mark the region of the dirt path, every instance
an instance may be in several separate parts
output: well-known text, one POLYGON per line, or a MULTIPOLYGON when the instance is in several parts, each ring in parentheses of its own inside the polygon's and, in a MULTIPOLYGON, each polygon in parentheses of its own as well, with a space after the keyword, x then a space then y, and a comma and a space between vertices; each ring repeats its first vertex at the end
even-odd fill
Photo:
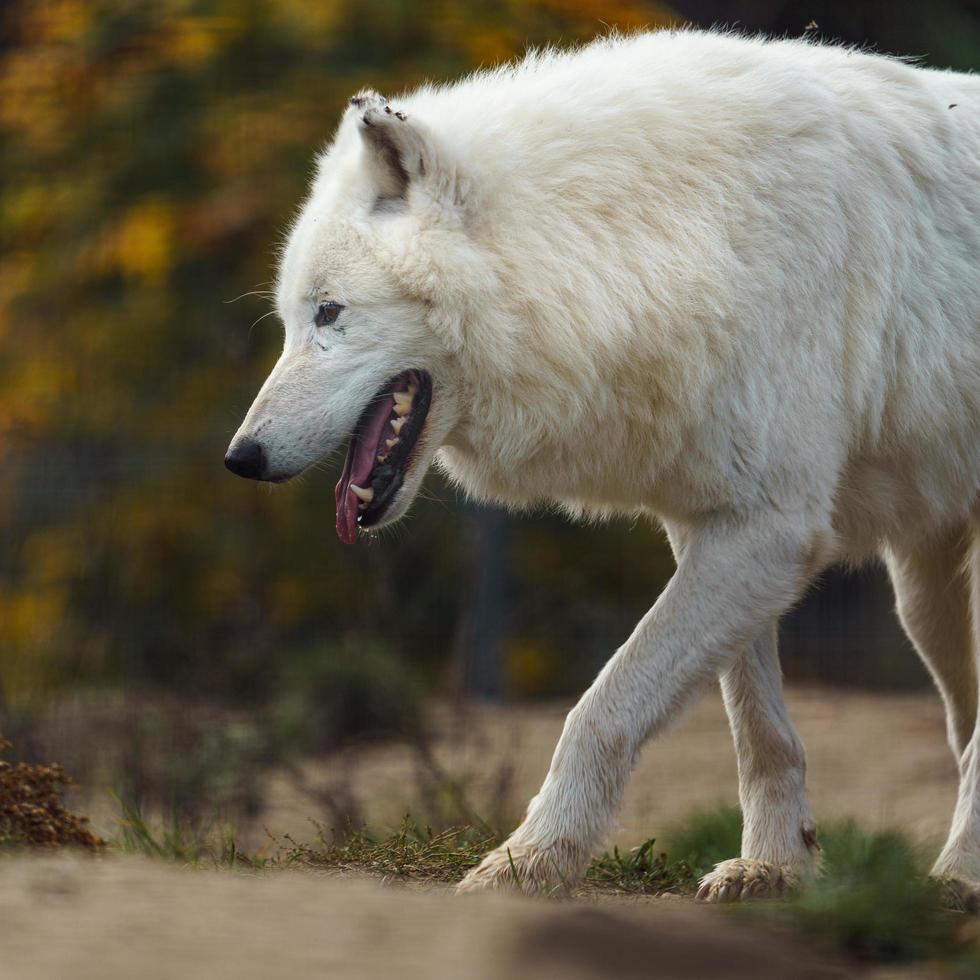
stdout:
POLYGON ((119 858, 96 861, 10 858, 0 861, 0 976, 14 980, 271 980, 278 978, 440 980, 507 978, 593 980, 610 977, 722 978, 828 978, 854 975, 848 967, 787 934, 763 930, 723 911, 682 902, 587 904, 546 902, 496 895, 457 899, 441 890, 413 891, 362 881, 292 871, 250 875, 228 872, 183 870, 147 860, 119 858))

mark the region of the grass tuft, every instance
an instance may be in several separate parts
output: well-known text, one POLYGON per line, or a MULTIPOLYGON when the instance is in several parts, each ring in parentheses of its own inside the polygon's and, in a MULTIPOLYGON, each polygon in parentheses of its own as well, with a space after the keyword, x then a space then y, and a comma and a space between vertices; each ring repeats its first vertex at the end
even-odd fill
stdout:
POLYGON ((825 939, 859 959, 893 961, 956 956, 965 949, 962 934, 965 917, 944 907, 942 886, 928 875, 920 853, 904 837, 893 831, 864 832, 851 821, 830 826, 822 836, 823 864, 820 875, 784 905, 771 907, 772 912, 788 920, 808 934, 825 939))
POLYGON ((123 853, 139 854, 176 863, 214 867, 257 869, 272 865, 277 861, 260 855, 251 855, 238 849, 231 827, 222 827, 216 832, 214 826, 196 826, 187 821, 181 821, 174 815, 167 824, 155 829, 150 825, 137 804, 117 797, 121 812, 119 837, 113 843, 115 849, 123 853))
MULTIPOLYGON (((319 827, 317 842, 302 845, 289 836, 284 837, 285 846, 277 860, 287 864, 300 864, 322 868, 431 882, 456 882, 500 841, 502 836, 484 827, 454 827, 437 833, 406 816, 397 831, 387 835, 375 835, 366 829, 352 830, 340 838, 319 827)), ((655 841, 651 839, 624 854, 618 848, 593 859, 585 875, 582 890, 588 892, 651 894, 689 890, 695 880, 685 864, 668 861, 667 856, 655 850, 655 841)), ((519 873, 508 851, 508 858, 515 887, 521 888, 519 873)), ((574 893, 566 882, 562 894, 574 893)))
POLYGON ((624 854, 615 846, 612 851, 593 858, 585 876, 585 882, 598 890, 634 894, 655 894, 683 892, 692 889, 696 878, 687 862, 670 860, 665 852, 655 850, 655 839, 651 838, 624 854))
POLYGON ((286 864, 298 863, 325 868, 431 882, 455 882, 480 861, 484 854, 499 842, 499 836, 486 828, 454 827, 437 833, 406 816, 398 830, 388 836, 375 836, 366 829, 350 830, 343 838, 328 837, 325 828, 318 827, 318 840, 312 844, 300 844, 287 835, 283 839, 287 844, 279 859, 286 864))

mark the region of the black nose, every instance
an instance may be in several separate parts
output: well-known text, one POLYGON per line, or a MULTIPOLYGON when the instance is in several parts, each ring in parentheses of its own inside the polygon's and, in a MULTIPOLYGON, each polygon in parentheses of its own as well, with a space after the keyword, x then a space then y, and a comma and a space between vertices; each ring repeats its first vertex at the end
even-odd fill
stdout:
POLYGON ((265 469, 265 457, 261 444, 249 437, 243 437, 231 445, 224 459, 225 466, 232 472, 242 477, 252 479, 261 479, 265 469))

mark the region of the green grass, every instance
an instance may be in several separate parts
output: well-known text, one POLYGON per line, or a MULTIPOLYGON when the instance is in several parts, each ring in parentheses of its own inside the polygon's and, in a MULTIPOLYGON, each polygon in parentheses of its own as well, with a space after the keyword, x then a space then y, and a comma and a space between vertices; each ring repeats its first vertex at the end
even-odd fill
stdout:
POLYGON ((365 829, 352 830, 339 839, 328 839, 324 829, 320 828, 317 841, 311 844, 300 844, 288 836, 283 838, 284 846, 277 859, 287 864, 302 864, 324 868, 430 882, 456 882, 480 860, 484 854, 499 842, 499 836, 485 828, 458 827, 436 832, 406 817, 398 830, 391 834, 375 835, 365 829))
MULTIPOLYGON (((120 798, 119 836, 111 844, 117 852, 142 854, 153 858, 204 867, 272 868, 296 865, 424 882, 455 883, 503 838, 488 827, 452 827, 438 832, 407 817, 394 832, 375 833, 366 828, 349 828, 344 835, 334 835, 319 825, 314 842, 298 842, 288 834, 276 840, 272 856, 249 854, 238 848, 231 829, 214 824, 203 828, 172 818, 169 822, 151 824, 138 807, 120 798)), ((654 838, 623 853, 617 848, 593 859, 585 875, 583 890, 635 894, 653 894, 689 891, 696 879, 686 864, 668 860, 666 853, 656 851, 654 838)))
POLYGON ((892 831, 867 832, 849 822, 830 826, 822 838, 823 862, 820 876, 781 907, 773 907, 770 913, 790 922, 809 935, 826 940, 861 960, 894 961, 940 958, 956 960, 977 952, 968 949, 963 937, 964 915, 945 908, 942 885, 928 877, 923 855, 901 835, 892 831))
POLYGON ((707 873, 719 862, 736 856, 740 853, 742 824, 741 813, 738 807, 726 806, 693 814, 684 822, 673 827, 667 834, 668 850, 673 859, 684 864, 691 870, 692 882, 707 873))
MULTIPOLYGON (((486 828, 458 827, 436 832, 406 817, 395 833, 377 835, 365 830, 355 830, 340 838, 331 840, 322 827, 314 844, 301 844, 287 836, 277 859, 284 863, 422 881, 455 883, 502 839, 500 835, 486 828)), ((670 861, 665 853, 656 851, 654 839, 624 853, 617 848, 593 859, 585 875, 580 891, 637 894, 656 894, 691 890, 695 880, 690 869, 682 863, 670 861)), ((571 890, 565 887, 559 893, 566 894, 571 890)), ((519 872, 512 866, 515 880, 519 872)))
POLYGON ((249 854, 239 850, 231 827, 220 827, 214 823, 204 826, 193 825, 174 816, 167 822, 158 827, 151 826, 138 805, 117 797, 120 809, 119 836, 110 844, 113 849, 121 853, 140 854, 157 859, 198 866, 236 868, 262 868, 274 864, 275 860, 256 854, 249 854))
POLYGON ((584 879, 586 885, 601 891, 635 894, 658 894, 690 891, 696 878, 687 862, 671 860, 665 852, 655 850, 656 840, 652 838, 623 854, 616 846, 612 851, 593 858, 584 879))

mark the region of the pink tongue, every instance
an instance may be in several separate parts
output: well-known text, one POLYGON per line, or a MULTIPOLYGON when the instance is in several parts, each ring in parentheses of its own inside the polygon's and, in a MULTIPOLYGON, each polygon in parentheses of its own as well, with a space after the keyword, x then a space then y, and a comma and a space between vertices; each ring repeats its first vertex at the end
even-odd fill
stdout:
POLYGON ((361 502, 350 486, 353 484, 365 489, 369 486, 371 472, 394 407, 394 399, 390 394, 379 399, 375 405, 371 406, 362 418, 357 432, 351 439, 342 475, 335 488, 336 504, 336 530, 341 541, 347 544, 355 543, 358 530, 358 506, 361 502))

